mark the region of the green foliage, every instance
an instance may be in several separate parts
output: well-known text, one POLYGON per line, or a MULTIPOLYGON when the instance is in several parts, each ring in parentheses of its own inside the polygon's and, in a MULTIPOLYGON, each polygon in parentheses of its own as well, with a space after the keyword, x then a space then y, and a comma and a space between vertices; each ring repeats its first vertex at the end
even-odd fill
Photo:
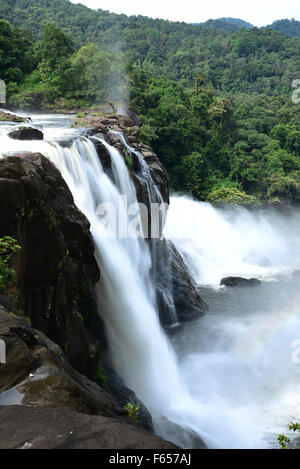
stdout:
POLYGON ((16 272, 10 267, 11 259, 14 254, 22 248, 16 243, 18 242, 11 237, 7 236, 0 239, 0 290, 7 292, 8 289, 14 282, 16 278, 16 272))
POLYGON ((184 184, 187 190, 196 198, 201 198, 202 192, 201 194, 201 190, 203 175, 203 158, 201 154, 195 152, 190 155, 184 156, 182 160, 182 164, 184 173, 184 184))
POLYGON ((108 379, 107 374, 105 370, 102 366, 99 365, 94 375, 93 380, 100 386, 105 389, 109 388, 108 387, 108 379))
POLYGON ((187 192, 199 199, 206 199, 222 187, 235 189, 251 198, 263 200, 281 197, 299 203, 300 165, 300 108, 291 101, 292 83, 300 69, 300 31, 299 22, 286 20, 274 23, 271 28, 253 28, 247 23, 224 18, 197 25, 155 20, 140 16, 132 17, 94 10, 62 0, 28 2, 28 0, 1 0, 0 17, 10 21, 0 20, 0 77, 6 79, 10 105, 25 108, 39 107, 57 110, 74 109, 105 103, 126 100, 142 117, 141 140, 154 148, 169 173, 172 189, 187 192))
POLYGON ((300 182, 299 178, 296 179, 295 177, 288 175, 276 174, 272 174, 269 179, 269 186, 267 192, 268 198, 280 198, 297 201, 300 197, 300 182))
POLYGON ((133 420, 137 422, 138 421, 140 408, 139 406, 129 403, 127 403, 124 407, 124 408, 127 412, 129 417, 133 419, 133 420))
POLYGON ((223 204, 238 205, 253 205, 257 203, 257 200, 253 197, 246 194, 246 193, 235 188, 225 187, 224 186, 219 189, 212 192, 208 195, 207 200, 211 203, 215 205, 223 204))
MULTIPOLYGON (((300 446, 292 442, 291 439, 286 436, 282 434, 278 436, 278 441, 282 449, 300 449, 300 446)), ((289 427, 288 425, 289 430, 295 432, 300 433, 300 424, 298 423, 290 423, 289 427)))
POLYGON ((300 37, 300 21, 298 21, 294 19, 288 20, 290 19, 285 19, 281 20, 278 20, 272 23, 271 27, 270 25, 269 27, 276 31, 282 32, 290 36, 295 37, 300 37))

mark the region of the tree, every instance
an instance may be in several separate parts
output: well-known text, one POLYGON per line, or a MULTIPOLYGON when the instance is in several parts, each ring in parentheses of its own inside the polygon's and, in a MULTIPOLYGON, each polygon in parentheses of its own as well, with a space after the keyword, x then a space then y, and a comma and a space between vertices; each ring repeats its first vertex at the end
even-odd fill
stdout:
POLYGON ((53 23, 48 23, 44 28, 42 34, 42 39, 36 44, 36 54, 39 61, 41 70, 46 74, 51 74, 63 60, 70 57, 74 51, 73 42, 72 38, 64 32, 53 23))
POLYGON ((189 191, 195 198, 200 199, 203 195, 201 190, 203 178, 203 156, 199 153, 194 152, 190 155, 183 157, 182 163, 184 171, 184 185, 187 191, 189 191))

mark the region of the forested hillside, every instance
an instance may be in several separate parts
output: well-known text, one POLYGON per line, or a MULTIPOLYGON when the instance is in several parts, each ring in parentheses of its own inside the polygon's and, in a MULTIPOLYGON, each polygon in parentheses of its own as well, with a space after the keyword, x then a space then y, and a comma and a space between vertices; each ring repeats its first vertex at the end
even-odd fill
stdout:
MULTIPOLYGON (((89 43, 95 43, 104 50, 116 54, 125 52, 127 61, 141 63, 144 69, 153 76, 159 77, 163 74, 188 86, 192 84, 196 67, 204 72, 214 88, 222 91, 261 92, 269 94, 274 93, 286 93, 290 87, 290 81, 294 72, 300 70, 299 41, 286 38, 270 29, 260 30, 256 28, 239 32, 225 30, 231 23, 223 19, 219 21, 196 25, 152 19, 140 16, 134 17, 118 15, 100 10, 96 11, 79 4, 73 4, 67 0, 37 0, 33 2, 28 0, 0 0, 0 18, 7 20, 14 26, 30 30, 35 37, 40 37, 43 26, 52 21, 72 37, 76 48, 89 43)), ((280 24, 275 24, 276 29, 280 30, 280 24)), ((293 28, 295 22, 290 22, 293 28)), ((286 26, 284 21, 284 31, 286 26)))
POLYGON ((273 23, 269 27, 276 31, 282 32, 288 35, 293 37, 295 36, 300 37, 300 21, 297 21, 294 19, 291 20, 285 19, 281 20, 278 20, 273 23))
MULTIPOLYGON (((299 106, 292 101, 292 81, 300 78, 300 38, 289 36, 269 28, 260 29, 256 28, 233 31, 219 27, 223 19, 214 27, 212 23, 195 25, 112 14, 108 12, 91 10, 81 5, 75 5, 65 0, 39 0, 32 2, 25 0, 0 0, 0 17, 7 21, 0 21, 0 75, 8 84, 9 101, 14 108, 30 108, 35 107, 60 109, 85 107, 112 101, 128 101, 142 117, 141 138, 153 146, 168 170, 173 188, 180 191, 188 191, 197 198, 212 200, 219 199, 240 201, 251 203, 257 200, 282 198, 294 201, 300 200, 300 129, 299 106)), ((275 23, 276 28, 290 26, 290 33, 297 30, 297 21, 275 23)))

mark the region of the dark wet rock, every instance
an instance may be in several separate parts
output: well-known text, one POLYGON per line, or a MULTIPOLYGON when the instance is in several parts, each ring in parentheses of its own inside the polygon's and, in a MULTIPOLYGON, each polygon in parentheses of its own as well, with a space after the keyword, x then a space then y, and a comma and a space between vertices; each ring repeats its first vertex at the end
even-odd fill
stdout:
POLYGON ((17 140, 43 140, 44 136, 42 131, 36 128, 26 126, 28 127, 21 127, 14 130, 7 135, 12 139, 17 140))
POLYGON ((238 277, 226 277, 228 278, 223 278, 221 281, 221 286, 236 287, 240 286, 243 287, 249 287, 258 286, 262 284, 263 283, 259 280, 254 278, 249 279, 238 277))
MULTIPOLYGON (((77 372, 68 362, 66 356, 60 347, 49 339, 43 333, 32 328, 24 317, 18 316, 9 309, 0 306, 0 338, 6 342, 6 363, 0 365, 0 405, 6 402, 10 395, 14 397, 12 390, 20 397, 20 404, 29 406, 48 407, 58 407, 65 406, 77 411, 92 414, 101 413, 108 416, 126 416, 125 412, 115 400, 104 390, 95 383, 77 372)), ((12 400, 11 405, 16 403, 12 400)))
POLYGON ((102 165, 104 170, 106 171, 110 171, 112 167, 111 157, 110 156, 109 152, 101 140, 103 140, 105 136, 101 133, 97 133, 91 138, 95 146, 102 165))
POLYGON ((152 418, 150 413, 142 401, 138 398, 134 392, 125 385, 123 381, 114 371, 104 360, 103 365, 106 372, 108 378, 108 382, 107 386, 109 393, 115 397, 122 407, 129 403, 139 407, 138 419, 137 423, 143 428, 150 432, 154 432, 152 418))
POLYGON ((53 409, 45 408, 30 408, 23 406, 12 406, 8 407, 0 407, 0 449, 117 449, 156 449, 177 450, 177 446, 119 419, 102 416, 93 416, 80 413, 64 408, 53 409))
POLYGON ((26 153, 0 160, 0 191, 1 205, 0 236, 10 236, 17 239, 22 248, 14 258, 13 265, 17 273, 17 284, 13 292, 17 298, 17 309, 31 321, 33 326, 43 332, 63 349, 69 361, 78 371, 91 375, 99 361, 99 345, 88 330, 88 326, 91 316, 96 315, 96 307, 94 287, 99 278, 99 271, 94 255, 94 248, 89 229, 90 225, 85 216, 75 207, 72 195, 60 173, 52 163, 40 154, 30 154, 26 153))
POLYGON ((153 275, 156 291, 156 295, 160 318, 161 323, 165 326, 170 326, 178 322, 188 322, 202 316, 208 308, 202 299, 199 290, 194 282, 182 257, 172 242, 162 239, 160 240, 151 240, 151 248, 153 263, 153 275))
POLYGON ((162 436, 167 435, 174 443, 183 448, 188 449, 207 449, 206 445, 199 435, 191 429, 182 427, 168 419, 164 417, 161 417, 159 423, 160 433, 162 436))
POLYGON ((15 315, 11 310, 0 306, 0 339, 6 342, 6 363, 0 365, 0 423, 0 448, 37 448, 104 448, 108 447, 115 448, 176 448, 174 445, 144 431, 129 417, 124 409, 108 392, 73 369, 67 361, 66 356, 61 349, 41 332, 33 329, 23 317, 15 315))

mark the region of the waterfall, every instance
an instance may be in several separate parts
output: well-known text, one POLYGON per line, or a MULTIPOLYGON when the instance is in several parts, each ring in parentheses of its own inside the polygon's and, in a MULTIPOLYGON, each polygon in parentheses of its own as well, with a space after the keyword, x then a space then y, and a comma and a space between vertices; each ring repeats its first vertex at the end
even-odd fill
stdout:
POLYGON ((97 287, 99 311, 104 322, 110 351, 110 357, 114 368, 124 381, 146 405, 150 411, 158 434, 168 437, 164 430, 165 422, 161 424, 161 415, 183 427, 191 428, 198 432, 198 419, 183 380, 180 375, 177 360, 172 346, 161 328, 155 307, 155 297, 150 277, 151 259, 149 248, 144 239, 124 238, 113 238, 97 213, 97 206, 103 202, 112 204, 117 208, 121 196, 127 195, 131 202, 136 200, 135 190, 122 156, 117 150, 103 141, 111 156, 115 182, 111 180, 104 171, 93 143, 85 138, 76 138, 64 146, 54 141, 13 141, 6 137, 1 137, 0 157, 5 157, 17 152, 40 152, 57 166, 71 191, 76 205, 86 216, 90 222, 96 251, 96 256, 101 272, 101 278, 97 287))
POLYGON ((152 179, 149 167, 145 161, 143 155, 128 144, 125 137, 123 133, 116 131, 111 131, 111 133, 117 136, 117 137, 124 146, 129 153, 131 155, 136 158, 137 164, 137 172, 139 177, 146 183, 148 191, 149 197, 150 202, 155 203, 163 204, 164 201, 158 188, 152 179))
POLYGON ((180 369, 190 393, 198 401, 205 402, 211 418, 206 427, 215 431, 217 425, 226 427, 226 420, 230 422, 228 434, 219 440, 224 448, 239 447, 241 432, 247 437, 251 448, 278 447, 277 436, 281 433, 286 434, 288 422, 298 420, 300 407, 299 364, 293 362, 292 355, 299 336, 300 318, 299 280, 293 279, 293 272, 300 267, 300 217, 299 208, 281 213, 275 210, 248 210, 244 208, 218 209, 207 203, 196 201, 186 196, 172 196, 164 235, 173 242, 183 257, 196 283, 201 286, 204 297, 209 299, 210 312, 199 321, 186 326, 175 344, 180 351, 180 369), (233 289, 220 287, 221 277, 231 276, 255 277, 262 280, 262 284, 254 289, 242 288, 233 289))
MULTIPOLYGON (((156 433, 185 447, 191 447, 192 443, 189 434, 182 434, 179 427, 198 434, 209 448, 250 448, 255 446, 253 435, 258 433, 250 413, 241 410, 224 407, 218 396, 207 396, 206 392, 195 394, 188 388, 186 372, 178 361, 173 346, 161 328, 156 309, 154 289, 151 279, 151 258, 148 244, 142 238, 118 237, 111 236, 110 228, 99 215, 98 208, 100 203, 109 203, 115 206, 117 217, 121 209, 120 198, 126 195, 130 203, 136 203, 136 193, 123 158, 117 150, 103 141, 111 157, 113 174, 113 180, 104 171, 93 143, 89 139, 77 137, 63 145, 56 141, 23 142, 13 141, 2 135, 0 156, 6 156, 18 151, 40 152, 56 165, 71 190, 76 205, 86 216, 90 222, 101 276, 97 289, 99 311, 105 326, 112 366, 123 379, 125 383, 147 407, 152 415, 156 433), (170 426, 168 422, 173 422, 180 427, 170 426), (243 418, 248 424, 241 425, 243 418)), ((194 376, 194 381, 206 383, 205 374, 194 376)), ((177 223, 183 224, 185 213, 177 213, 177 223)), ((144 176, 151 187, 150 175, 144 172, 144 176)), ((159 198, 156 187, 152 196, 159 198)))
POLYGON ((197 284, 219 286, 222 277, 238 275, 248 277, 255 277, 262 280, 271 279, 279 273, 295 270, 299 264, 298 247, 291 246, 291 236, 287 231, 289 223, 286 227, 286 232, 282 232, 286 223, 283 217, 279 218, 275 211, 251 211, 241 208, 226 210, 217 209, 206 203, 196 201, 184 196, 173 196, 171 200, 166 226, 164 231, 165 237, 171 239, 185 260, 197 284), (280 230, 275 228, 280 222, 280 230))

